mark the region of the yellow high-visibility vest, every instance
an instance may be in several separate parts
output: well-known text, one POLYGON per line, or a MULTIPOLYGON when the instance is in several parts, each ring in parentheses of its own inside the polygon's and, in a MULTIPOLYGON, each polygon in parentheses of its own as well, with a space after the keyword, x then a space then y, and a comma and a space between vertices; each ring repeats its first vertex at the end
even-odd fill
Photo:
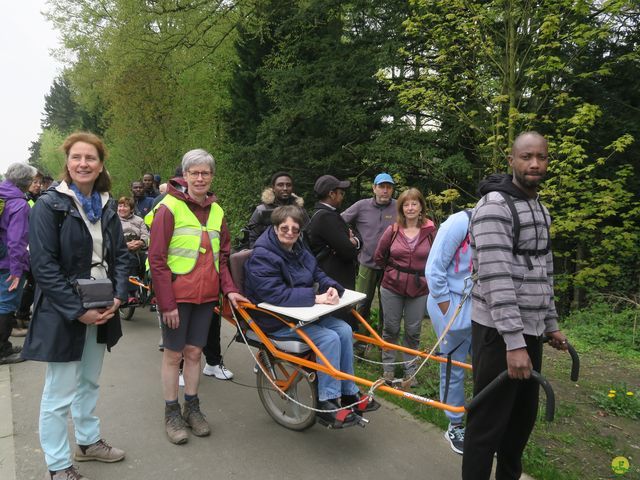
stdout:
POLYGON ((201 225, 195 214, 191 211, 185 202, 168 194, 156 207, 156 209, 161 205, 165 205, 172 213, 174 217, 174 228, 173 235, 169 244, 167 263, 173 274, 186 274, 192 271, 196 264, 199 255, 207 251, 200 246, 203 232, 207 233, 211 243, 216 271, 219 271, 220 233, 224 213, 222 208, 216 203, 212 203, 206 225, 201 225))

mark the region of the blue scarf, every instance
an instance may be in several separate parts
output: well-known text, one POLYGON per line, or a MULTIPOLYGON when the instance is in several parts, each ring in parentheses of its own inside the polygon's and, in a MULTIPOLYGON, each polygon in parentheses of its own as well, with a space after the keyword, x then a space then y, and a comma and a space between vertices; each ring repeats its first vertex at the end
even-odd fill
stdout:
POLYGON ((102 205, 100 193, 94 190, 90 196, 83 195, 75 184, 71 183, 70 188, 79 200, 86 215, 90 222, 93 224, 97 223, 101 219, 102 209, 102 205))

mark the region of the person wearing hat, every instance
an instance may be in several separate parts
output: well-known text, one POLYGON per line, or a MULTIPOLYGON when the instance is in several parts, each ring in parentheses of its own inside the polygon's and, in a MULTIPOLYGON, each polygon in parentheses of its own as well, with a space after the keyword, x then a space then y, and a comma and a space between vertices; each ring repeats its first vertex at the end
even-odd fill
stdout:
POLYGON ((370 309, 376 287, 380 282, 384 271, 375 263, 374 256, 379 241, 383 233, 396 220, 396 200, 392 197, 394 190, 395 183, 391 175, 387 173, 379 173, 373 180, 373 197, 361 200, 352 205, 341 214, 343 219, 349 224, 355 227, 362 239, 363 244, 358 257, 359 265, 355 285, 356 290, 366 294, 367 298, 358 307, 358 311, 365 319, 369 319, 370 309))
MULTIPOLYGON (((329 276, 348 289, 355 289, 356 260, 361 246, 361 240, 354 234, 338 212, 345 195, 345 191, 350 185, 350 181, 341 181, 330 175, 324 175, 315 180, 314 191, 318 199, 314 207, 314 211, 306 231, 310 248, 316 258, 321 269, 329 276)), ((355 327, 354 320, 350 315, 344 315, 344 319, 355 327)))

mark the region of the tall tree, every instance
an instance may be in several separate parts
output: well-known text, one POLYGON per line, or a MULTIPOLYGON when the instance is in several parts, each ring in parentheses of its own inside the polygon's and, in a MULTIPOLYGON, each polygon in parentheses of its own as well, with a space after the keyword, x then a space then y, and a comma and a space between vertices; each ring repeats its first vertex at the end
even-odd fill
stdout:
POLYGON ((566 259, 564 277, 560 275, 560 290, 571 285, 603 287, 611 285, 611 277, 628 258, 628 240, 638 238, 638 222, 630 218, 624 224, 614 219, 626 218, 637 210, 637 201, 630 195, 631 179, 638 174, 616 165, 616 156, 632 144, 633 138, 624 128, 609 132, 607 142, 596 146, 589 142, 604 109, 580 87, 610 75, 619 58, 611 48, 602 48, 603 43, 627 43, 634 29, 619 28, 623 17, 635 2, 617 1, 610 2, 557 0, 546 2, 435 0, 413 0, 414 13, 407 25, 408 33, 423 46, 419 51, 405 50, 416 77, 395 87, 403 101, 413 109, 420 109, 425 117, 444 125, 460 124, 467 132, 466 144, 472 154, 474 164, 489 171, 503 169, 508 149, 518 131, 534 128, 547 135, 557 159, 552 165, 552 177, 543 193, 550 201, 555 218, 556 252, 566 259), (599 234, 608 231, 607 239, 599 234))

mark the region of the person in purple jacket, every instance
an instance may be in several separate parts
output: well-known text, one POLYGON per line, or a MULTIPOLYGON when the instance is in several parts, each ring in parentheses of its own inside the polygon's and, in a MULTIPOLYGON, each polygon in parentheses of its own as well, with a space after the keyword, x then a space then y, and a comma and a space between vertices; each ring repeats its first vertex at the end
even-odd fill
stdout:
POLYGON ((5 174, 5 180, 0 183, 0 198, 4 203, 4 207, 0 216, 0 364, 18 363, 24 360, 20 356, 21 347, 12 345, 9 339, 15 321, 14 316, 20 302, 23 285, 23 275, 29 270, 28 235, 29 228, 28 224, 30 208, 24 195, 37 172, 35 168, 25 163, 13 163, 8 168, 5 174))
MULTIPOLYGON (((292 205, 275 208, 271 216, 273 226, 262 233, 256 242, 251 256, 245 264, 244 294, 255 304, 264 302, 287 307, 310 307, 316 304, 337 304, 345 289, 321 270, 311 252, 303 246, 300 240, 300 231, 303 220, 301 209, 292 205)), ((340 380, 318 371, 318 409, 323 410, 317 414, 320 422, 335 428, 340 428, 354 425, 359 422, 358 413, 376 410, 380 406, 374 399, 367 403, 353 380, 340 380), (357 412, 339 408, 357 403, 357 412)), ((327 316, 302 328, 332 365, 343 372, 353 375, 353 351, 351 327, 344 321, 335 317, 327 316)), ((275 318, 255 312, 254 319, 264 332, 275 338, 300 338, 298 334, 275 318)))

